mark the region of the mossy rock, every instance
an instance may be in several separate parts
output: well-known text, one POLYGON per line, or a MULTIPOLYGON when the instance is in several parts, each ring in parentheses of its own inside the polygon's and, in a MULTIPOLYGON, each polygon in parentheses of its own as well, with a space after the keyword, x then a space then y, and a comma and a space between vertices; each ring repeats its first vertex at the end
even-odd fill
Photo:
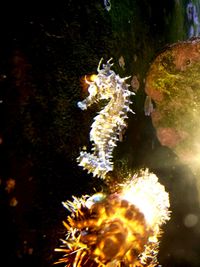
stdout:
POLYGON ((187 41, 175 43, 164 49, 155 59, 152 63, 146 77, 145 92, 153 100, 154 110, 151 115, 152 121, 157 133, 157 136, 161 144, 170 148, 178 155, 183 162, 187 164, 195 170, 199 164, 200 154, 199 144, 200 132, 199 122, 200 110, 200 38, 194 38, 187 41))

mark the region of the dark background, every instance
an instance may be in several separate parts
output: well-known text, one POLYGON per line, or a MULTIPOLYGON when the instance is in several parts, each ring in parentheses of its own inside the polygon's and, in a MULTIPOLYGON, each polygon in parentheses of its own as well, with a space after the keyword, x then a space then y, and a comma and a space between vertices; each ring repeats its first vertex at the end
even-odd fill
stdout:
POLYGON ((170 43, 187 39, 187 24, 185 12, 187 1, 167 1, 112 0, 111 12, 105 11, 104 2, 100 0, 70 1, 39 4, 33 1, 24 3, 7 1, 0 6, 0 101, 0 139, 1 163, 0 170, 1 182, 0 186, 1 242, 3 247, 1 259, 4 267, 17 266, 42 267, 51 266, 60 255, 54 252, 54 248, 60 245, 59 238, 64 238, 65 232, 62 222, 68 215, 61 202, 70 199, 73 195, 92 194, 94 186, 98 191, 104 186, 102 181, 94 179, 77 166, 76 159, 82 146, 89 145, 89 134, 90 126, 97 110, 96 106, 84 112, 78 109, 76 103, 87 95, 81 85, 81 78, 86 74, 95 73, 100 58, 107 60, 112 57, 115 64, 113 69, 122 77, 136 74, 140 82, 140 88, 137 92, 132 107, 136 114, 130 114, 128 121, 129 126, 123 140, 114 151, 114 158, 117 163, 124 162, 132 169, 147 167, 157 175, 170 195, 172 218, 164 228, 164 233, 160 247, 159 260, 163 267, 188 266, 200 266, 200 233, 199 222, 193 227, 186 227, 184 220, 188 214, 195 214, 199 220, 199 206, 195 178, 189 168, 183 165, 172 151, 158 142, 150 117, 144 116, 144 93, 145 76, 151 63, 157 54, 170 43), (125 58, 125 69, 120 68, 118 60, 121 55, 125 58), (15 186, 10 191, 6 188, 11 177, 15 182, 15 186))

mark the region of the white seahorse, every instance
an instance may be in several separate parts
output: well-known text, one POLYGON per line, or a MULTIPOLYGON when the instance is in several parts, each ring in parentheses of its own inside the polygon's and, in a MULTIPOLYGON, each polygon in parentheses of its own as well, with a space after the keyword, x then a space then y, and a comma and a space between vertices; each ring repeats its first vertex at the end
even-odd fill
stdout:
POLYGON ((104 179, 107 173, 113 170, 112 153, 117 141, 119 140, 122 132, 127 127, 125 120, 128 118, 126 113, 130 112, 134 113, 129 106, 132 103, 130 99, 131 95, 135 95, 135 93, 128 90, 129 85, 124 81, 131 77, 120 78, 111 68, 113 64, 110 63, 111 59, 105 64, 101 65, 103 59, 100 60, 97 70, 98 73, 92 82, 86 81, 89 85, 88 92, 89 92, 89 96, 81 102, 77 103, 78 107, 84 110, 94 103, 100 100, 108 100, 107 104, 94 119, 94 121, 91 127, 90 136, 90 140, 92 143, 92 153, 88 153, 85 151, 81 151, 80 155, 77 159, 79 165, 86 169, 95 176, 99 177, 104 179))

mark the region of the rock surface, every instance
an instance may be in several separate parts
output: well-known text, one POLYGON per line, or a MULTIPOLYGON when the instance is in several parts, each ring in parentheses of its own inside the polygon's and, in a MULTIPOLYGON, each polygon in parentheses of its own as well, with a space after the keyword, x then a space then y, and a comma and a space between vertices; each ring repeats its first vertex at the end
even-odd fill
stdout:
POLYGON ((151 115, 153 124, 156 129, 157 136, 161 144, 170 148, 179 156, 182 162, 187 164, 195 171, 197 170, 200 160, 200 144, 199 146, 200 131, 199 123, 200 107, 200 38, 194 38, 190 40, 176 43, 168 47, 156 57, 151 65, 147 75, 145 89, 146 94, 151 97, 154 103, 154 110, 151 115))

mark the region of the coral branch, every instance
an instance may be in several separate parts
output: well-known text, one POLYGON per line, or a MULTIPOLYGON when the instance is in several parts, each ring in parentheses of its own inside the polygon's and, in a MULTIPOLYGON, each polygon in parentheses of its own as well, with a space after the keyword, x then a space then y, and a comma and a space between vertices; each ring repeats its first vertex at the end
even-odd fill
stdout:
POLYGON ((120 267, 124 266, 129 267, 153 267, 157 265, 157 256, 159 243, 159 239, 161 235, 161 226, 170 218, 168 194, 162 185, 158 182, 158 177, 146 170, 139 175, 135 175, 128 181, 121 185, 115 193, 107 195, 102 193, 98 193, 91 196, 83 196, 80 198, 73 197, 73 201, 68 201, 62 204, 71 212, 64 224, 67 230, 67 235, 66 240, 62 240, 63 248, 57 250, 65 253, 64 257, 59 260, 58 263, 64 263, 68 266, 78 267, 80 266, 103 267, 108 267, 115 266, 120 267))

